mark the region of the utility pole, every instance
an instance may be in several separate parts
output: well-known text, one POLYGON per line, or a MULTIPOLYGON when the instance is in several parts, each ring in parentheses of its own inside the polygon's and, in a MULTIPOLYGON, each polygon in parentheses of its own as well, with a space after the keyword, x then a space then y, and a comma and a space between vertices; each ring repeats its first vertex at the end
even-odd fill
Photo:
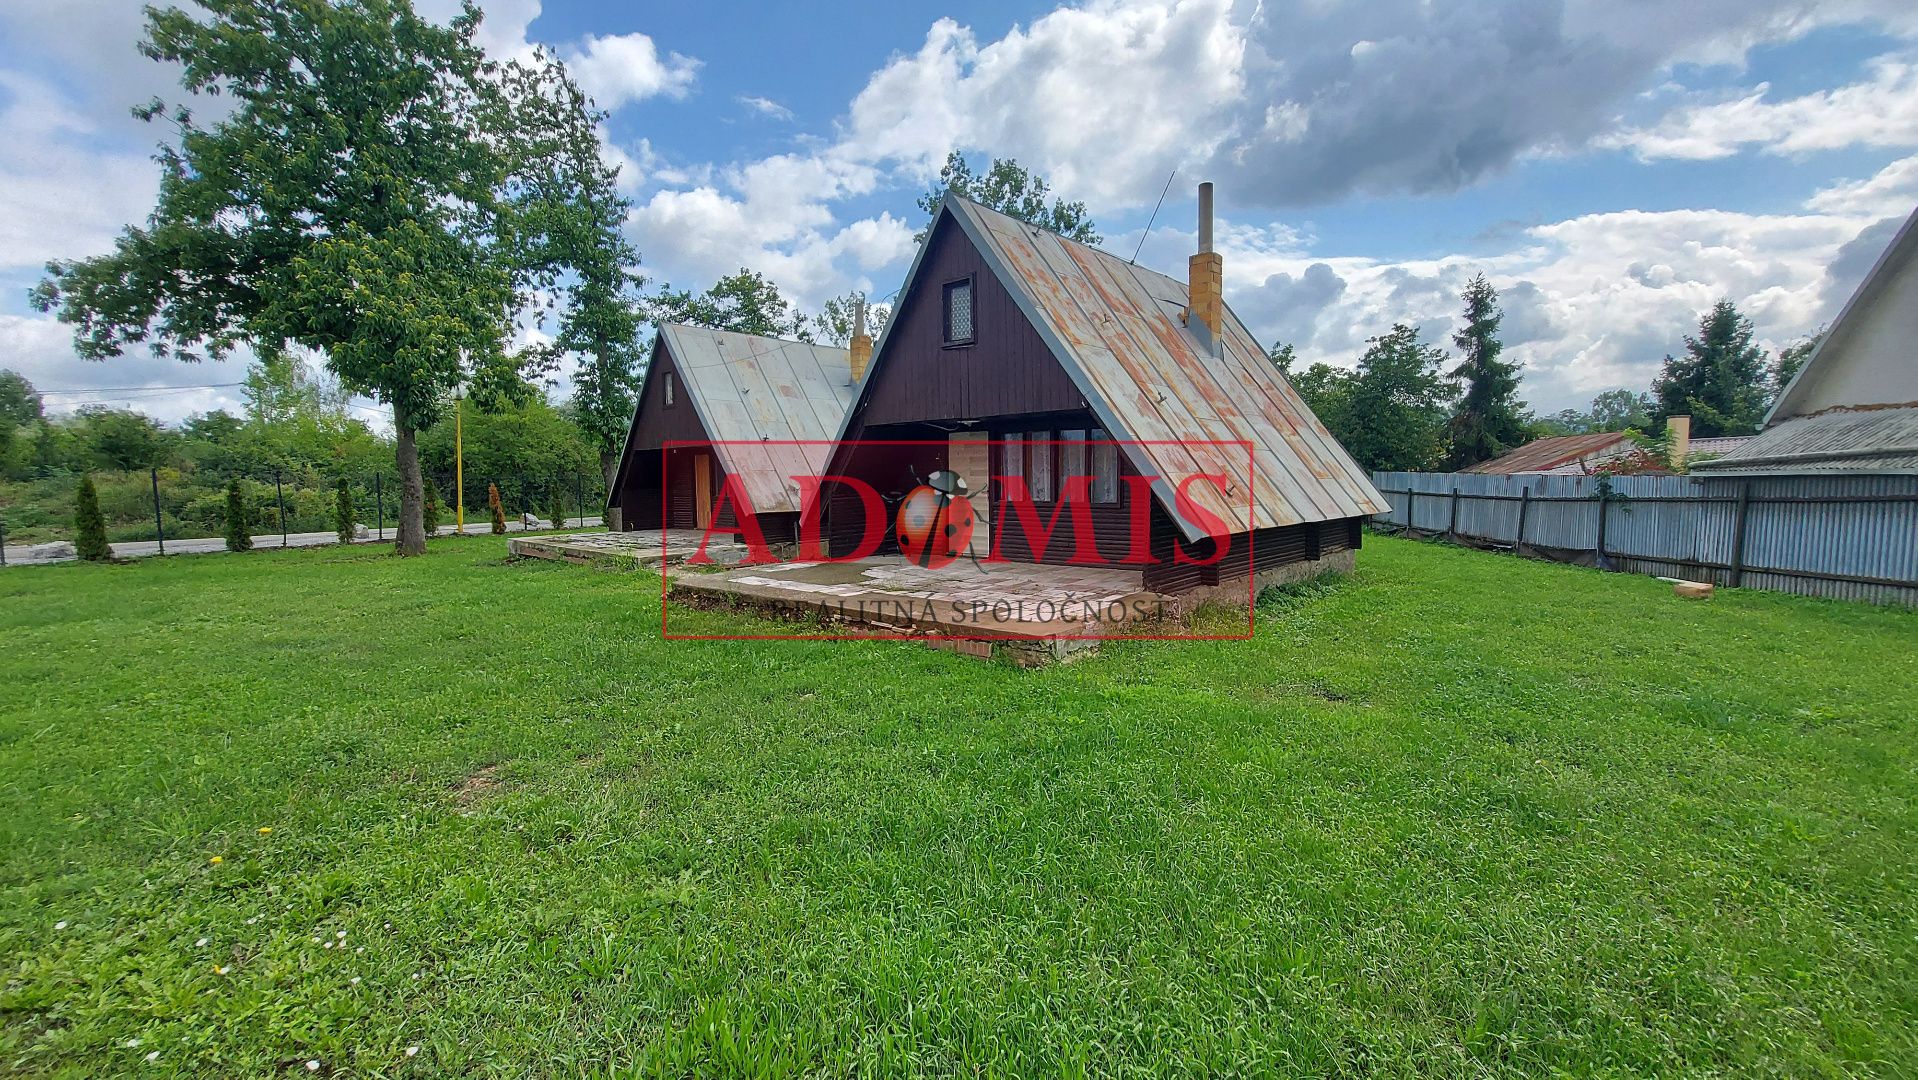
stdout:
POLYGON ((463 535, 464 518, 463 509, 463 448, 462 444, 463 404, 463 386, 456 386, 456 437, 455 441, 456 457, 456 535, 463 535))

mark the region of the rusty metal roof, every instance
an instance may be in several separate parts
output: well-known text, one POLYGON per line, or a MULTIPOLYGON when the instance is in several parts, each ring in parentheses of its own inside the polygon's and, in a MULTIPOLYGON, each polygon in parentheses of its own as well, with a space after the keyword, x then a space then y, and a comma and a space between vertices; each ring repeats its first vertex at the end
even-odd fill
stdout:
MULTIPOLYGON (((1244 324, 1227 308, 1219 356, 1182 324, 1188 297, 1186 282, 1133 265, 1115 256, 949 194, 941 208, 964 230, 1115 438, 1132 441, 1125 448, 1142 473, 1176 479, 1198 473, 1219 473, 1231 478, 1225 494, 1205 483, 1190 485, 1188 494, 1196 504, 1226 522, 1231 532, 1369 515, 1387 510, 1390 505, 1274 366, 1244 324), (1250 453, 1238 446, 1199 445, 1205 441, 1250 443, 1250 453)), ((1161 504, 1191 539, 1204 533, 1177 511, 1173 485, 1163 479, 1155 485, 1161 504)))
POLYGON ((823 470, 852 400, 848 349, 665 322, 658 331, 674 359, 680 383, 693 405, 725 471, 740 479, 757 513, 799 512, 801 493, 791 477, 816 475, 823 470))
POLYGON ((1537 439, 1497 457, 1463 470, 1468 473, 1509 475, 1550 472, 1572 466, 1585 458, 1615 450, 1623 453, 1634 445, 1623 432, 1600 432, 1594 433, 1537 439))
POLYGON ((1849 473, 1918 472, 1918 406, 1883 408, 1836 409, 1810 416, 1793 417, 1777 422, 1724 456, 1695 464, 1692 471, 1700 475, 1729 475, 1745 473, 1785 473, 1840 472, 1849 473))

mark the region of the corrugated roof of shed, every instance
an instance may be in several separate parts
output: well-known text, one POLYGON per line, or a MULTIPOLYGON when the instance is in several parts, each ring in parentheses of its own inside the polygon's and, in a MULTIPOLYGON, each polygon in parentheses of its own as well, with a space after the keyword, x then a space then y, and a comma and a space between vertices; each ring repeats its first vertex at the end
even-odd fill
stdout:
MULTIPOLYGON (((1233 532, 1374 514, 1390 509, 1388 503, 1275 367, 1244 324, 1227 308, 1220 356, 1214 356, 1181 322, 1189 298, 1186 283, 949 194, 941 210, 954 216, 1116 438, 1138 441, 1128 451, 1142 471, 1175 478, 1203 472, 1230 476, 1231 489, 1223 495, 1206 483, 1189 487, 1192 500, 1227 523, 1233 532), (1247 456, 1239 447, 1196 445, 1204 441, 1250 443, 1253 476, 1246 477, 1247 456), (1253 515, 1247 521, 1248 487, 1253 515)), ((1191 538, 1201 531, 1176 513, 1172 489, 1161 480, 1159 499, 1191 538)))
POLYGON ((755 510, 761 513, 798 512, 801 507, 794 475, 817 475, 823 470, 852 400, 848 349, 672 323, 660 324, 659 333, 675 360, 681 384, 695 408, 724 470, 740 479, 755 510))
POLYGON ((1463 470, 1467 473, 1508 475, 1545 472, 1572 464, 1586 457, 1617 447, 1628 448, 1633 444, 1623 432, 1602 432, 1536 439, 1497 457, 1463 470))

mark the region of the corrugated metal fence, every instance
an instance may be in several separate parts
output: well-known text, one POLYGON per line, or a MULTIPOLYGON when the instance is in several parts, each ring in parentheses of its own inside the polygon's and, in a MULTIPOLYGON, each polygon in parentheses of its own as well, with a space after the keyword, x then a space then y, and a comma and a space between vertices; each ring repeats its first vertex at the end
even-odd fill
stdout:
POLYGON ((1392 510, 1373 519, 1375 527, 1425 535, 1445 535, 1472 545, 1517 549, 1520 553, 1630 572, 1873 602, 1918 604, 1918 477, 1908 475, 1703 477, 1685 476, 1631 476, 1612 478, 1607 492, 1597 477, 1379 472, 1372 479, 1392 503, 1392 510))

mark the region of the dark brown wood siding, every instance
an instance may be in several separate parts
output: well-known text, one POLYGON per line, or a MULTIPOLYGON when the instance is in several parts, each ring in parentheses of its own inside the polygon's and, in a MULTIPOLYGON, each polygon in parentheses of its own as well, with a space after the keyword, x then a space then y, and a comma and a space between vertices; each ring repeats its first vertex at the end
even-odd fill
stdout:
POLYGON ((884 355, 873 362, 883 365, 883 377, 873 378, 861 414, 864 426, 991 417, 1085 409, 1082 395, 957 224, 945 218, 936 230, 912 289, 900 301, 884 342, 884 355), (973 282, 975 335, 972 345, 944 347, 943 288, 947 282, 970 277, 973 282))
POLYGON ((666 441, 692 441, 708 439, 693 404, 687 399, 683 385, 676 387, 675 402, 670 408, 664 402, 665 374, 671 372, 677 381, 676 365, 663 340, 656 340, 641 398, 615 482, 616 504, 623 509, 626 529, 654 529, 660 526, 659 496, 661 481, 659 452, 666 441))

